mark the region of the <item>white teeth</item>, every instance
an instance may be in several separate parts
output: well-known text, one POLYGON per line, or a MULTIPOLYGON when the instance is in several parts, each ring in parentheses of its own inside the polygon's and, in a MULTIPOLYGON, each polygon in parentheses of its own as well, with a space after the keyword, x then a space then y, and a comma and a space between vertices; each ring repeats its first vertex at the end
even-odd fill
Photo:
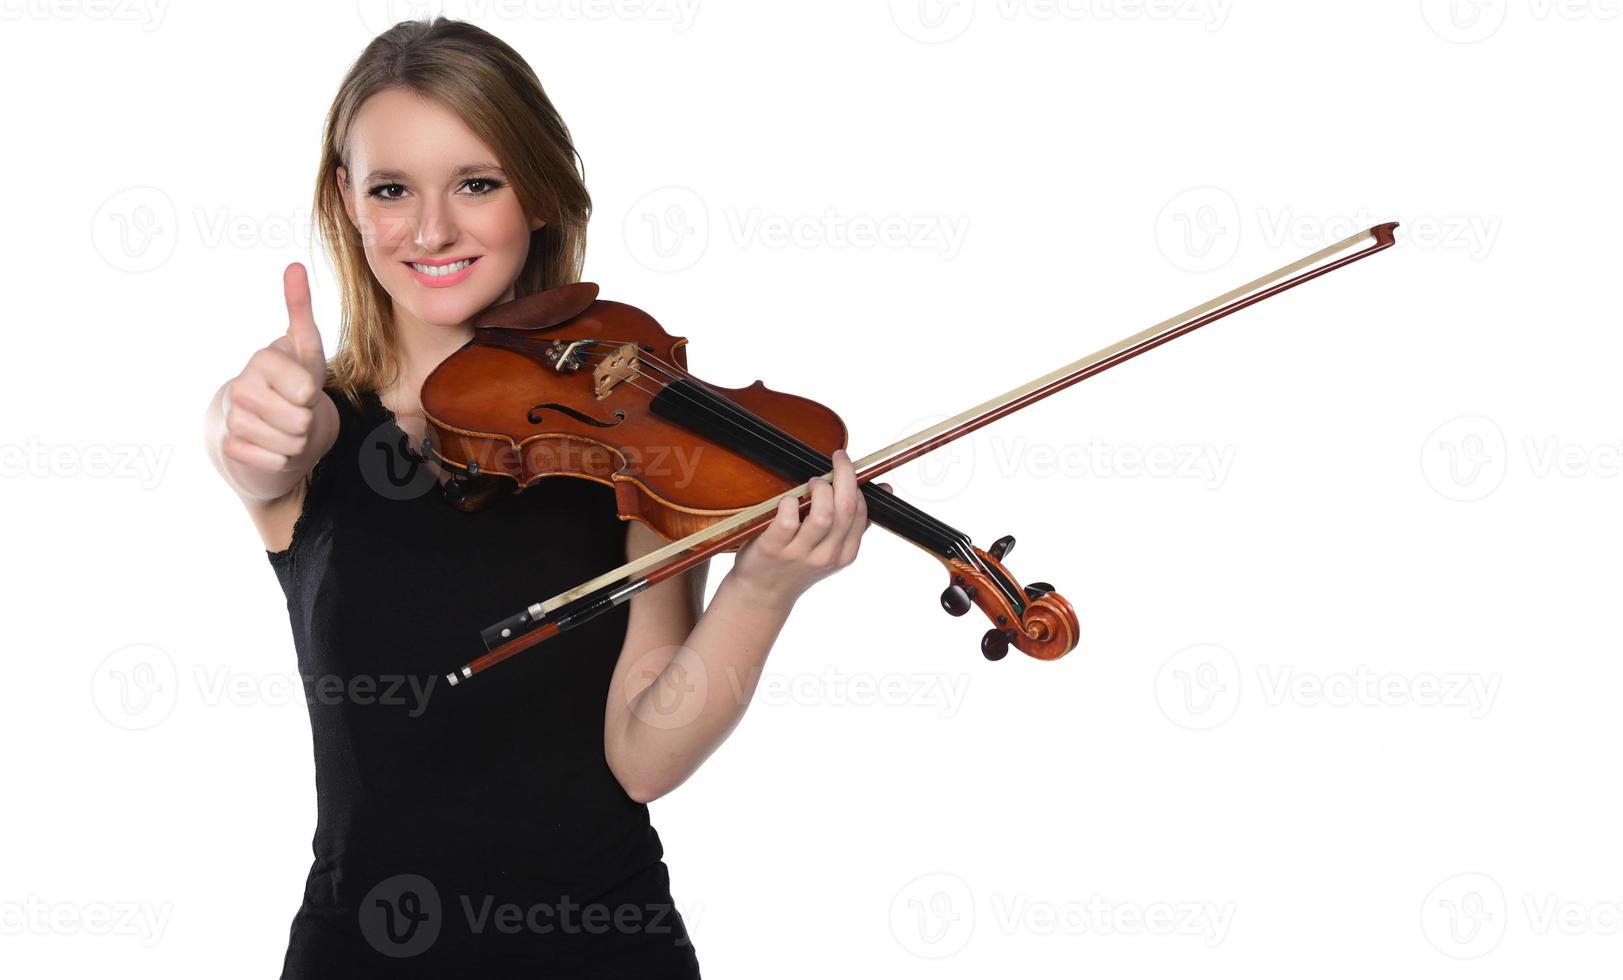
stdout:
POLYGON ((411 263, 412 268, 422 274, 433 277, 440 277, 460 271, 470 265, 472 260, 462 260, 451 264, 442 266, 431 266, 415 263, 411 263))

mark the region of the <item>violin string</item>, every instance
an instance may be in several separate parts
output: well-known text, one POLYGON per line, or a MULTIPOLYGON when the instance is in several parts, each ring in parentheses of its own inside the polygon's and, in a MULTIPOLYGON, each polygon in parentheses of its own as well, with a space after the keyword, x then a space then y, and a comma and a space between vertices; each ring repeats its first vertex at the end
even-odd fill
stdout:
MULTIPOLYGON (((639 370, 636 375, 662 387, 656 392, 623 378, 637 390, 654 397, 663 392, 722 422, 748 430, 780 451, 789 454, 806 466, 831 467, 831 462, 815 450, 797 442, 685 371, 642 350, 639 344, 637 358, 653 363, 662 373, 679 380, 685 379, 702 388, 716 400, 716 406, 692 396, 681 389, 639 370), (734 418, 722 415, 717 405, 727 410, 734 418)), ((890 494, 879 494, 867 499, 900 526, 932 531, 944 537, 954 555, 977 570, 1001 592, 1016 611, 1023 615, 1027 599, 1019 585, 993 570, 972 545, 967 536, 926 512, 907 504, 890 494)), ((582 344, 622 348, 624 343, 583 339, 582 344)), ((583 351, 586 357, 609 358, 615 351, 583 351)))
MULTIPOLYGON (((957 557, 974 567, 1000 590, 1016 609, 1023 611, 1026 599, 1016 583, 1007 582, 991 568, 972 546, 965 535, 926 512, 910 506, 888 494, 880 498, 882 510, 895 520, 902 521, 915 528, 932 530, 950 540, 957 557)), ((779 436, 774 427, 683 370, 639 349, 638 358, 652 363, 668 376, 684 379, 703 387, 734 416, 732 423, 748 429, 780 450, 791 454, 805 465, 828 466, 820 452, 779 436)), ((729 421, 717 407, 690 396, 666 381, 661 390, 725 422, 729 421)), ((607 358, 614 352, 587 351, 586 356, 607 358)), ((587 341, 593 346, 623 346, 609 341, 587 341)), ((641 385, 634 385, 640 391, 654 395, 641 385)), ((648 378, 656 384, 662 383, 656 378, 648 378)), ((647 376, 639 369, 638 376, 647 376)))
MULTIPOLYGON (((713 389, 708 389, 721 401, 721 406, 715 406, 689 395, 667 382, 661 382, 656 378, 648 379, 664 386, 659 390, 723 421, 729 420, 721 415, 718 407, 725 407, 733 414, 733 423, 746 427, 781 451, 792 455, 805 465, 832 466, 817 451, 781 437, 774 427, 713 389)), ((889 502, 895 498, 888 496, 883 499, 886 512, 916 527, 929 529, 956 541, 964 539, 964 535, 925 512, 914 508, 912 513, 890 506, 889 502)), ((649 357, 665 374, 673 376, 680 370, 665 364, 657 358, 649 357)), ((633 385, 638 390, 651 395, 658 395, 639 385, 633 385)), ((587 356, 607 357, 612 355, 588 352, 587 356)), ((686 379, 702 385, 689 374, 686 379)), ((647 377, 646 372, 638 371, 638 377, 647 377)))
MULTIPOLYGON (((684 371, 652 356, 647 356, 665 375, 682 377, 703 388, 717 399, 719 407, 728 409, 733 416, 735 423, 747 427, 782 451, 792 454, 805 465, 830 466, 831 462, 818 451, 791 438, 785 439, 776 428, 684 371)), ((909 506, 892 496, 886 496, 886 511, 916 527, 928 528, 954 542, 959 557, 984 568, 977 555, 964 546, 968 544, 967 536, 924 511, 909 506), (892 501, 901 508, 889 506, 892 501)), ((718 417, 719 411, 707 403, 687 395, 681 389, 666 385, 662 390, 718 417)), ((611 356, 597 354, 588 352, 588 356, 611 356)), ((610 342, 597 341, 593 344, 602 344, 610 342)))

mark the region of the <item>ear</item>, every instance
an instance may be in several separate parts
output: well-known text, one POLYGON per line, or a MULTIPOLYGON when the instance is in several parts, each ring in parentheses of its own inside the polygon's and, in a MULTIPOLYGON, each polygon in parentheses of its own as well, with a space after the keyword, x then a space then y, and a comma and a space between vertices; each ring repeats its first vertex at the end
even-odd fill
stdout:
POLYGON ((340 197, 343 202, 346 213, 352 225, 356 222, 354 207, 349 190, 349 182, 347 169, 341 165, 336 168, 335 177, 340 197))
POLYGON ((547 222, 546 222, 538 216, 533 216, 530 221, 530 229, 532 233, 546 226, 547 222))

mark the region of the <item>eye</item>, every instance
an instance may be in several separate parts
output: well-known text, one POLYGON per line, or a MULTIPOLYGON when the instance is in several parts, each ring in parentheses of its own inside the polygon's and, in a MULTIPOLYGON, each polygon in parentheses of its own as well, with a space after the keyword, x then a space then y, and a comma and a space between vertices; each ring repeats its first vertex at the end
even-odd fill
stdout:
POLYGON ((472 178, 464 182, 464 186, 469 187, 475 196, 485 196, 504 186, 501 181, 493 178, 472 178), (484 185, 484 189, 480 190, 473 189, 472 185, 484 185))
POLYGON ((387 201, 399 200, 399 197, 388 195, 382 192, 393 190, 404 191, 403 185, 395 183, 393 184, 381 184, 369 189, 368 195, 374 198, 387 201))

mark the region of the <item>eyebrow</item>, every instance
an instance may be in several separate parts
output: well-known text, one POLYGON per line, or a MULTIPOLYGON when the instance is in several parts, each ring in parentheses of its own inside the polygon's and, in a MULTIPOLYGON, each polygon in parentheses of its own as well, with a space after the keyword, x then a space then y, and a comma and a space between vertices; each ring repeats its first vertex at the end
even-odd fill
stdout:
MULTIPOLYGON (((457 167, 452 173, 453 178, 465 177, 482 172, 494 172, 506 175, 502 168, 492 163, 482 162, 457 167)), ((389 180, 398 181, 407 179, 407 175, 403 172, 395 170, 381 169, 372 171, 366 178, 364 182, 369 183, 382 180, 389 180)))

